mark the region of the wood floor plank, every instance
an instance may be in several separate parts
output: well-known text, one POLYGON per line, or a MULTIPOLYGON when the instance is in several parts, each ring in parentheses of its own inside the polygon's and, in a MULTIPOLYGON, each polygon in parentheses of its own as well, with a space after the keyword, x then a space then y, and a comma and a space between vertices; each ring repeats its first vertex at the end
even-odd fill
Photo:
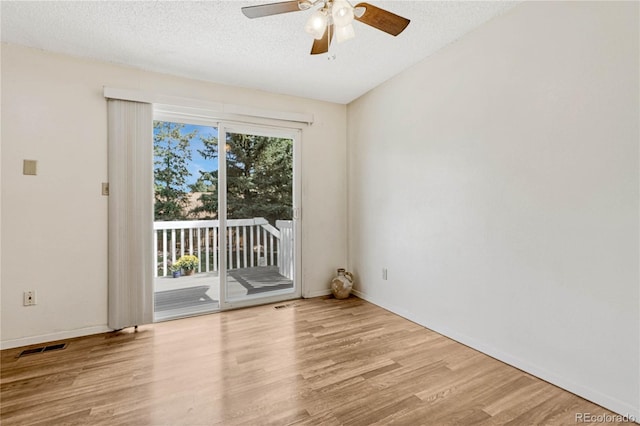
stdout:
POLYGON ((24 347, 0 351, 0 422, 4 425, 254 425, 428 425, 575 424, 576 413, 613 414, 603 408, 353 296, 344 300, 321 298, 294 301, 279 310, 269 305, 167 322, 66 341, 66 349, 17 358, 24 347))

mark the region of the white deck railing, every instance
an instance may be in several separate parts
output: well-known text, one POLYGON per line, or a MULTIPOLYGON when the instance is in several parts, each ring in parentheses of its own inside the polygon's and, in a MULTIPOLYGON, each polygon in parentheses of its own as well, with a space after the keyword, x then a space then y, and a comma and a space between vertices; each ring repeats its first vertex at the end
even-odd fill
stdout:
POLYGON ((159 222, 154 222, 154 249, 157 254, 154 267, 155 276, 163 276, 170 275, 170 266, 185 254, 195 255, 201 260, 196 272, 207 272, 218 271, 219 265, 218 254, 225 252, 228 270, 258 266, 278 266, 281 274, 289 278, 293 278, 293 232, 292 221, 276 221, 277 228, 271 225, 263 218, 251 219, 227 219, 227 245, 222 247, 219 240, 219 220, 206 220, 159 222))
POLYGON ((280 274, 290 279, 293 279, 294 253, 294 244, 293 221, 289 220, 276 220, 276 226, 280 231, 278 265, 280 274))

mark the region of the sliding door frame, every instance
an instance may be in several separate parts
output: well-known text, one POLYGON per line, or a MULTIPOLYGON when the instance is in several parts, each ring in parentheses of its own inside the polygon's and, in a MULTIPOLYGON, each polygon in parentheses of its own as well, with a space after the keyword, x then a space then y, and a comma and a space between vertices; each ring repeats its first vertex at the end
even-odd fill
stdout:
POLYGON ((301 157, 300 153, 301 145, 301 130, 282 127, 275 127, 253 124, 226 121, 220 123, 218 129, 219 144, 218 162, 219 172, 218 176, 220 189, 217 193, 225 195, 219 197, 220 241, 227 243, 227 184, 226 149, 222 154, 220 147, 225 147, 227 134, 232 133, 238 133, 269 137, 274 137, 291 139, 293 143, 292 198, 292 215, 294 239, 294 257, 293 290, 280 290, 269 292, 267 296, 260 295, 246 296, 241 299, 228 299, 227 294, 227 279, 226 256, 220 256, 221 265, 224 257, 224 271, 221 266, 220 281, 220 310, 232 309, 299 298, 302 296, 302 281, 300 275, 301 249, 300 245, 301 235, 300 213, 301 193, 301 157))
POLYGON ((280 290, 269 292, 269 296, 256 295, 248 296, 238 299, 229 300, 227 296, 227 263, 226 254, 218 253, 219 275, 219 311, 289 300, 302 297, 303 283, 301 271, 301 199, 302 176, 301 169, 302 130, 298 127, 287 127, 285 123, 267 124, 252 120, 240 121, 221 119, 206 113, 196 112, 192 109, 187 109, 165 105, 154 105, 153 120, 210 126, 218 129, 218 190, 219 250, 226 246, 228 240, 227 225, 227 196, 226 137, 228 133, 238 133, 253 134, 261 136, 285 138, 293 140, 293 152, 292 213, 294 240, 294 256, 293 289, 280 290))

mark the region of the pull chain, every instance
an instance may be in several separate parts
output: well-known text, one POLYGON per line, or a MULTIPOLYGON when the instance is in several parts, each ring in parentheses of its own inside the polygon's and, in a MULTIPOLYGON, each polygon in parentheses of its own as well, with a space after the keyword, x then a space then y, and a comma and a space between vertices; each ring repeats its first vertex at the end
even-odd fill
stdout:
POLYGON ((336 59, 336 55, 335 54, 331 54, 330 50, 331 48, 331 44, 332 36, 331 31, 332 25, 328 24, 327 29, 328 40, 327 53, 327 60, 331 61, 336 59))

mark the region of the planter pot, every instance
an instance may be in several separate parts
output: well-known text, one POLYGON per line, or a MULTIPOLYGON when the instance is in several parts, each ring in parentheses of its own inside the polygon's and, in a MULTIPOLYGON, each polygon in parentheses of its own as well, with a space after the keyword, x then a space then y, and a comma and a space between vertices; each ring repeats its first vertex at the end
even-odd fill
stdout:
POLYGON ((346 272, 343 268, 337 269, 337 275, 331 282, 331 290, 334 296, 338 299, 343 299, 348 298, 352 289, 353 285, 353 276, 350 272, 346 272))
POLYGON ((179 278, 181 276, 180 271, 173 271, 172 274, 173 278, 179 278))
POLYGON ((186 276, 190 276, 194 274, 194 270, 184 270, 184 275, 186 276))

